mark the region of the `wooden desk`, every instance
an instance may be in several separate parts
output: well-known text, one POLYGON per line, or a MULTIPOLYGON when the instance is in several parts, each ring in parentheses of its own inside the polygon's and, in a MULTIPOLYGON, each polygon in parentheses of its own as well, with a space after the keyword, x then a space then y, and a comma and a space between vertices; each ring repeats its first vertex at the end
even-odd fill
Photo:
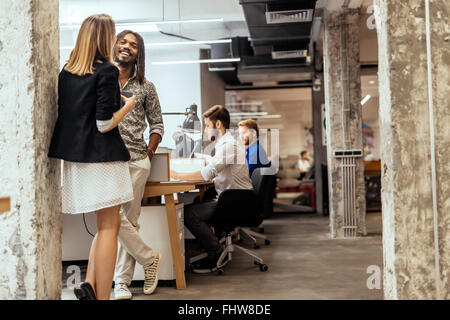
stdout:
POLYGON ((0 214, 5 213, 5 212, 10 211, 10 198, 0 198, 0 214))
POLYGON ((214 185, 212 181, 172 181, 168 182, 147 182, 144 193, 143 198, 158 197, 164 195, 165 199, 165 203, 168 225, 174 268, 176 279, 176 287, 181 290, 186 288, 186 284, 184 270, 184 263, 182 256, 180 245, 176 212, 174 198, 173 194, 198 189, 200 190, 200 197, 202 197, 205 191, 210 187, 214 185))
POLYGON ((370 177, 377 176, 381 176, 381 162, 380 160, 378 161, 365 161, 364 164, 364 175, 370 177))

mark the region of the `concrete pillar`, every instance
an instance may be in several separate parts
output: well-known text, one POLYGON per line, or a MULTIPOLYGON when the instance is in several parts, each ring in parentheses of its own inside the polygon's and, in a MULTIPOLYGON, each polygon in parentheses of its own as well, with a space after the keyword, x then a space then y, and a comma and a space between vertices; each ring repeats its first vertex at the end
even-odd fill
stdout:
POLYGON ((363 157, 356 157, 353 164, 353 160, 336 158, 333 152, 341 150, 363 150, 362 126, 361 93, 359 52, 359 9, 348 9, 338 11, 325 11, 324 48, 324 61, 327 147, 330 219, 331 234, 332 238, 339 238, 366 235, 365 218, 365 199, 364 166, 363 157), (354 169, 354 176, 350 173, 354 169), (344 163, 347 167, 343 168, 344 163))
POLYGON ((1 0, 0 6, 0 197, 11 197, 11 209, 0 216, 0 299, 60 299, 62 285, 61 246, 60 178, 59 160, 48 160, 47 155, 50 139, 57 114, 57 81, 59 70, 59 15, 58 0, 1 0))
POLYGON ((437 299, 436 284, 440 283, 440 298, 450 299, 450 199, 450 107, 448 96, 450 89, 450 35, 449 30, 450 2, 438 0, 430 1, 432 86, 432 95, 434 102, 434 117, 436 170, 437 184, 437 215, 439 255, 439 276, 435 264, 436 258, 432 187, 432 161, 431 153, 429 103, 427 72, 427 56, 425 14, 425 0, 409 0, 407 6, 397 1, 379 0, 375 2, 379 49, 379 73, 382 180, 384 275, 384 290, 386 299, 437 299))

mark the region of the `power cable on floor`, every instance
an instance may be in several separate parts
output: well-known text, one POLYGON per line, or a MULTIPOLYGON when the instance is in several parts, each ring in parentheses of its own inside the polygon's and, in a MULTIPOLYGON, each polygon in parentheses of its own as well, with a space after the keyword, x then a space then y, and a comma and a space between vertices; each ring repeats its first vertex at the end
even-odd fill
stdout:
POLYGON ((88 234, 89 234, 93 237, 96 237, 89 231, 88 227, 86 223, 85 217, 85 213, 83 213, 83 219, 86 230, 88 234))

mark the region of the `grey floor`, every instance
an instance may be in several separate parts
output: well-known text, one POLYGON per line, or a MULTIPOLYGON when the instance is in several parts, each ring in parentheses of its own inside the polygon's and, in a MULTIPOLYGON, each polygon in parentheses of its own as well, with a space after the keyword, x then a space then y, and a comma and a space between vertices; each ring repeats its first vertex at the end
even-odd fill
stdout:
MULTIPOLYGON (((158 286, 153 295, 143 295, 141 286, 131 288, 135 300, 163 299, 168 300, 175 299, 179 300, 188 299, 198 300, 205 299, 233 300, 246 299, 282 299, 286 300, 321 299, 383 299, 383 289, 368 290, 366 283, 368 278, 367 268, 372 265, 382 267, 381 213, 368 213, 366 218, 369 235, 364 238, 335 240, 329 238, 329 218, 314 214, 279 212, 264 222, 265 234, 271 239, 271 245, 267 246, 261 245, 260 250, 255 250, 265 261, 269 268, 268 272, 260 272, 258 267, 247 257, 234 254, 233 259, 225 268, 225 274, 221 276, 215 274, 187 274, 187 289, 181 291, 166 285, 158 286)), ((62 299, 75 299, 73 291, 64 284, 67 277, 63 268, 63 290, 62 299)), ((249 242, 244 242, 244 246, 251 248, 249 242)))

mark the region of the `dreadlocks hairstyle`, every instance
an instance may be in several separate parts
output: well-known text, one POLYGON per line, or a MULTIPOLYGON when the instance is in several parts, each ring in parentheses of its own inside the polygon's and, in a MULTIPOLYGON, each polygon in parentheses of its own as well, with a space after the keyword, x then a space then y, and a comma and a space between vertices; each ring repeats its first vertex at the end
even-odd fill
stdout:
POLYGON ((116 60, 115 49, 118 44, 127 34, 131 34, 135 36, 138 42, 138 53, 136 59, 135 65, 133 67, 133 71, 136 70, 136 79, 141 83, 141 85, 145 78, 145 48, 144 41, 141 35, 136 32, 129 30, 124 30, 117 35, 116 44, 115 42, 113 53, 114 51, 114 60, 116 60))

